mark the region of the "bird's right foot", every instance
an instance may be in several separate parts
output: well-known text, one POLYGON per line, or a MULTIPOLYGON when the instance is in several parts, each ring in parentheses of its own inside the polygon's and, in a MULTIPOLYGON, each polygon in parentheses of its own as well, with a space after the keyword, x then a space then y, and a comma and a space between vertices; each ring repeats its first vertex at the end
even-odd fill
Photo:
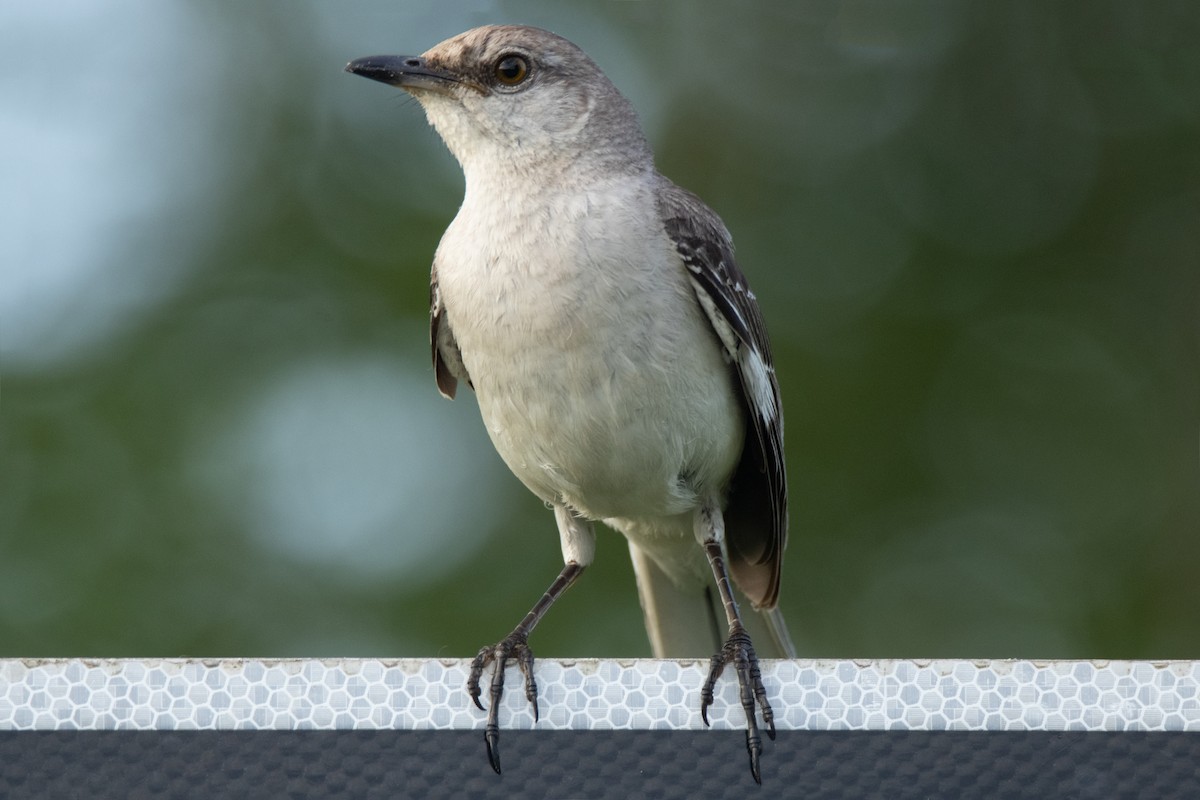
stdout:
POLYGON ((485 730, 485 740, 489 762, 497 774, 501 772, 498 748, 499 729, 498 720, 498 710, 503 692, 505 668, 510 660, 515 660, 524 676, 526 698, 532 705, 535 723, 538 719, 537 685, 533 673, 534 655, 527 642, 527 633, 518 629, 495 645, 483 647, 473 660, 467 684, 468 692, 476 706, 482 710, 480 680, 485 669, 490 665, 494 665, 489 690, 490 705, 485 730))
POLYGON ((721 651, 711 657, 709 674, 701 690, 701 712, 704 723, 708 726, 707 709, 712 704, 715 683, 727 664, 734 663, 738 678, 741 703, 747 718, 746 741, 752 775, 757 783, 761 784, 760 759, 763 748, 757 721, 756 705, 761 708, 763 723, 769 738, 775 740, 775 729, 772 710, 766 696, 757 659, 748 632, 738 623, 730 627, 730 634, 721 651))

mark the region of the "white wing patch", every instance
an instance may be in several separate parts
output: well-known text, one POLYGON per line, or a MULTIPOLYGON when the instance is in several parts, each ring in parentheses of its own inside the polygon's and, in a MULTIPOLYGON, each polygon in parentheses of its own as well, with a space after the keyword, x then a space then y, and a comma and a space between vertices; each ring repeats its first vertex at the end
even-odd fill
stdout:
POLYGON ((766 363, 757 349, 741 341, 730 322, 720 311, 711 297, 701 284, 693 278, 692 282, 696 296, 712 326, 722 343, 726 360, 737 364, 748 398, 761 418, 772 423, 778 419, 779 412, 772 380, 773 368, 766 363))
POLYGON ((761 417, 768 422, 775 422, 779 415, 776 393, 772 383, 773 368, 766 364, 758 351, 751 347, 743 347, 739 356, 738 363, 747 393, 761 417))
POLYGON ((763 420, 773 422, 779 419, 779 406, 775 401, 775 390, 771 379, 776 369, 769 366, 757 349, 745 344, 713 300, 700 282, 692 277, 691 284, 696 291, 696 297, 725 348, 725 360, 736 363, 749 400, 763 420))
POLYGON ((735 331, 726 318, 720 312, 712 299, 702 285, 693 278, 691 281, 695 294, 701 305, 714 330, 723 344, 725 357, 728 362, 739 361, 738 354, 740 346, 740 341, 735 331))

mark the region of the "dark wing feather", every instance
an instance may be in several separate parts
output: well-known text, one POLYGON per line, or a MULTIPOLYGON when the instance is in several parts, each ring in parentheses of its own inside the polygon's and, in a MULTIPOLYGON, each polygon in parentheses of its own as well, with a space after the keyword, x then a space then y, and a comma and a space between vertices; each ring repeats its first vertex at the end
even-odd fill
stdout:
POLYGON ((698 198, 663 179, 659 201, 666 231, 686 267, 699 300, 736 371, 748 427, 743 454, 732 479, 725 514, 727 544, 733 578, 756 607, 769 608, 777 604, 783 551, 787 540, 787 495, 783 443, 783 423, 780 393, 773 366, 765 325, 755 297, 734 259, 731 239, 721 220, 698 198))
POLYGON ((435 377, 440 393, 448 399, 453 399, 456 393, 458 380, 462 379, 470 385, 470 380, 454 337, 440 296, 435 265, 431 273, 430 294, 430 339, 435 377))

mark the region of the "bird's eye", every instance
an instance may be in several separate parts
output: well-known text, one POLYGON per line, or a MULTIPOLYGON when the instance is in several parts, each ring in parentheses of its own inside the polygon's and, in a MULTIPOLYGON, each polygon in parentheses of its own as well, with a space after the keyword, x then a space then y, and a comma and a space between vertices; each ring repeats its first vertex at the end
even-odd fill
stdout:
POLYGON ((509 55, 501 58, 495 65, 494 73, 497 80, 501 83, 508 86, 515 86, 525 80, 529 73, 528 63, 523 57, 515 55, 509 55))

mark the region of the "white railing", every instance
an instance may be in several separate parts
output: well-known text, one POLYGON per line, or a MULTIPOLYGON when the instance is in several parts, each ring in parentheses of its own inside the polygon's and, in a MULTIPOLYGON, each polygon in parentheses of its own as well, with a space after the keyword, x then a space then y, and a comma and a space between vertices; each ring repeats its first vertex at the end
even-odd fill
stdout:
MULTIPOLYGON (((468 660, 68 659, 64 660, 0 659, 0 730, 367 729, 482 729, 484 718, 466 695, 468 660)), ((763 676, 779 730, 957 730, 1200 731, 1200 661, 797 660, 763 662, 763 676)), ((569 659, 539 659, 535 670, 541 694, 539 730, 702 729, 698 698, 708 661, 569 659)), ((731 669, 720 682, 709 717, 715 729, 739 729, 745 726, 731 669)), ((535 727, 517 672, 509 672, 501 725, 515 730, 535 727)))

